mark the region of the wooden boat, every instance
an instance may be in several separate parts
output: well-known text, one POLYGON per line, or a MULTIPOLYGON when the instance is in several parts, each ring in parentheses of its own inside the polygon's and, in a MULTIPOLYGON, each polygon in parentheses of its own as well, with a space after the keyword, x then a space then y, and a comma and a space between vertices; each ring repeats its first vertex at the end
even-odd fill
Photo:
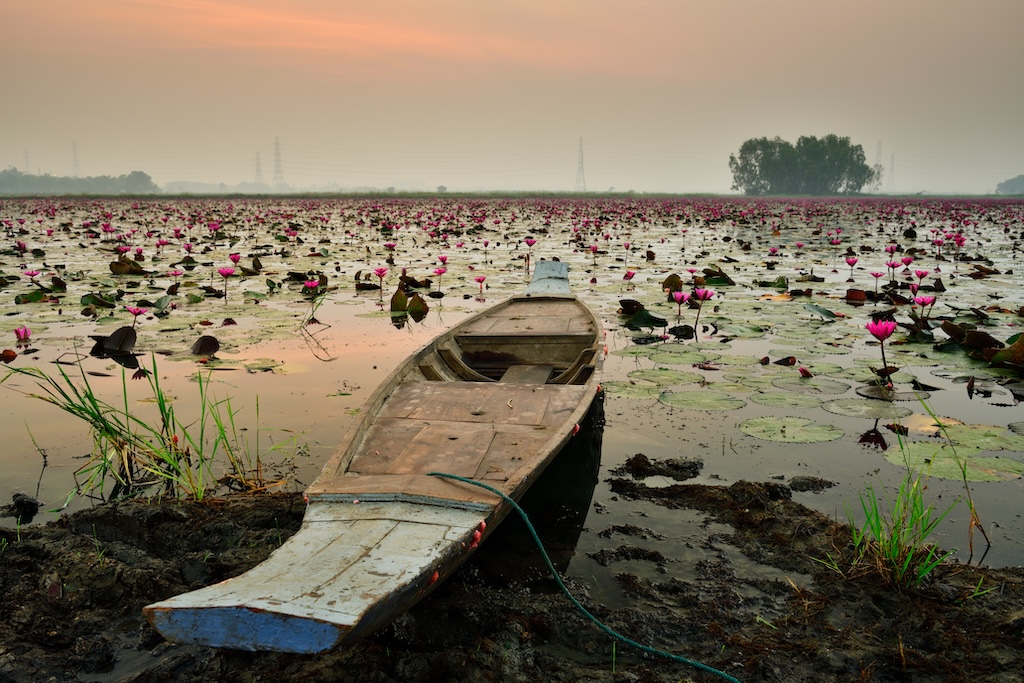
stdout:
POLYGON ((540 261, 527 291, 469 318, 409 357, 378 387, 314 483, 307 489, 308 506, 301 529, 260 565, 235 578, 147 606, 143 611, 152 625, 171 641, 245 650, 266 650, 305 653, 322 651, 373 632, 406 611, 465 561, 512 508, 505 499, 470 483, 429 474, 443 472, 481 482, 518 501, 578 429, 598 392, 596 373, 601 357, 601 325, 590 310, 570 292, 565 263, 540 261))

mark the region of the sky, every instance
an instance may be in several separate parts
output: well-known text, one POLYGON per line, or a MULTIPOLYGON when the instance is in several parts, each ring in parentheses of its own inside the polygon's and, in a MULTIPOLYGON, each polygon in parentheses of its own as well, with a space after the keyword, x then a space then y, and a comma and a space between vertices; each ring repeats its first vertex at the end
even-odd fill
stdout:
POLYGON ((882 192, 991 194, 998 183, 1024 173, 1023 1, 1015 0, 341 0, 0 0, 0 168, 63 176, 119 175, 144 171, 160 186, 177 180, 235 184, 283 180, 288 186, 467 191, 573 191, 582 179, 588 191, 730 193, 729 157, 749 138, 839 135, 862 147, 869 165, 883 165, 882 192))

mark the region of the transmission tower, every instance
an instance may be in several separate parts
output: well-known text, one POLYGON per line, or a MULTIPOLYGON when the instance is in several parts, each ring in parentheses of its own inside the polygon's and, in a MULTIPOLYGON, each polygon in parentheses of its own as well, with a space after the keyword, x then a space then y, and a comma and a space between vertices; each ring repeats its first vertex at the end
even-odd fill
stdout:
POLYGON ((274 161, 273 182, 274 186, 280 188, 286 186, 284 175, 279 142, 279 139, 275 137, 274 148, 274 161))
POLYGON ((586 185, 584 169, 584 164, 583 141, 581 137, 579 140, 578 165, 575 186, 575 192, 586 192, 586 185))
POLYGON ((254 184, 259 185, 263 185, 264 183, 263 175, 261 165, 261 160, 260 153, 256 151, 254 184))
POLYGON ((895 155, 892 153, 890 161, 889 173, 888 182, 888 193, 895 193, 895 155))
POLYGON ((874 172, 874 177, 869 187, 870 192, 877 193, 881 190, 883 169, 882 162, 882 141, 878 140, 876 148, 876 152, 874 165, 872 169, 874 172))

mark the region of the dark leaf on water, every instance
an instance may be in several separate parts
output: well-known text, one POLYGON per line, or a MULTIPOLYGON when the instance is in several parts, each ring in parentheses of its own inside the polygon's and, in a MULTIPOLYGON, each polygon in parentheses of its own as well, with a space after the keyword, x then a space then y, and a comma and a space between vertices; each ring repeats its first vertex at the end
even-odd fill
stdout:
POLYGON ((409 299, 400 286, 390 299, 390 310, 393 312, 405 312, 408 307, 409 299))
POLYGON ((114 302, 96 293, 89 293, 81 296, 80 303, 84 306, 91 306, 103 308, 114 308, 114 302))
POLYGON ((17 304, 34 303, 38 303, 49 299, 49 294, 41 288, 27 293, 16 295, 14 302, 17 304))
POLYGON ((191 352, 193 355, 210 357, 214 356, 221 346, 219 342, 213 335, 203 335, 191 346, 191 352))
POLYGON ((421 296, 417 293, 411 296, 408 301, 407 311, 410 317, 417 323, 423 320, 429 310, 429 306, 421 296))
POLYGON ((116 330, 103 341, 103 348, 111 356, 121 353, 130 353, 134 347, 137 339, 137 334, 133 327, 129 326, 122 326, 116 330))
POLYGON ((668 292, 679 291, 683 290, 683 285, 682 280, 678 274, 674 273, 670 275, 662 282, 661 289, 668 292))
POLYGON ((688 340, 694 338, 694 329, 691 325, 686 324, 682 325, 679 325, 668 328, 667 332, 675 338, 678 339, 688 340))
POLYGON ((625 324, 625 328, 635 331, 657 327, 667 327, 667 322, 665 319, 650 313, 645 308, 633 314, 625 324))
POLYGON ((638 301, 631 299, 622 299, 620 302, 620 311, 622 315, 631 316, 639 311, 644 310, 644 305, 638 301))

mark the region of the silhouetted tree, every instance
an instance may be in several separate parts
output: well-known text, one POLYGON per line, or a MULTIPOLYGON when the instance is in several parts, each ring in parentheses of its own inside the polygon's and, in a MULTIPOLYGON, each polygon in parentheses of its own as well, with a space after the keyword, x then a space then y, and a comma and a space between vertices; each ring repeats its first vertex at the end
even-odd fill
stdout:
POLYGON ((742 144, 738 155, 730 155, 729 166, 733 176, 733 188, 749 195, 829 195, 858 193, 875 179, 876 170, 867 165, 863 148, 859 145, 851 145, 849 138, 830 134, 820 139, 813 136, 801 136, 794 145, 778 137, 749 139, 742 144))
POLYGON ((37 195, 82 194, 107 195, 118 194, 150 194, 159 193, 160 189, 147 174, 137 171, 117 177, 104 176, 77 178, 46 175, 34 175, 22 173, 16 169, 10 168, 0 172, 0 195, 37 195))
POLYGON ((996 193, 1003 195, 1024 195, 1024 175, 1020 175, 1016 177, 999 183, 996 187, 996 193))

